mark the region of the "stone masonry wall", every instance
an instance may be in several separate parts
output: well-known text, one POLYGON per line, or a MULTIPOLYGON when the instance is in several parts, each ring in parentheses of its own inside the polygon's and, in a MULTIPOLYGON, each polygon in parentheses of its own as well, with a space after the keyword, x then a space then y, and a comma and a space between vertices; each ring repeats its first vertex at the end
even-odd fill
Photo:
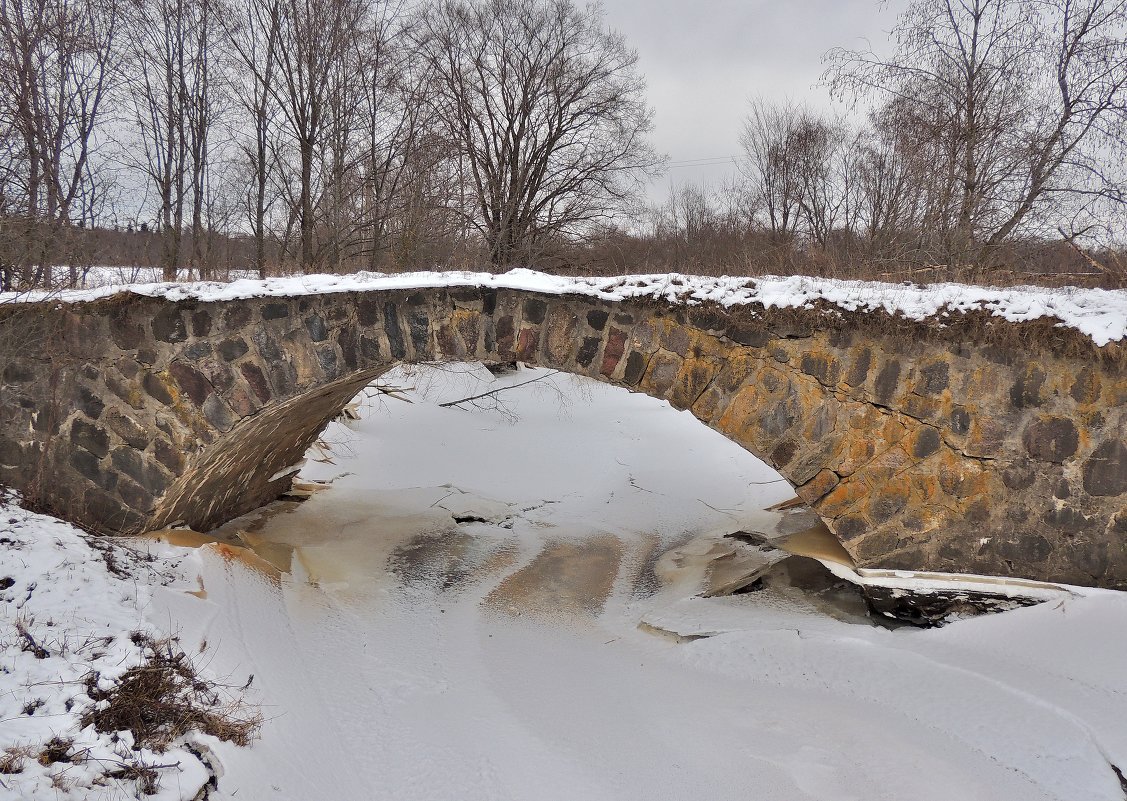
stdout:
POLYGON ((291 468, 352 395, 394 364, 445 359, 521 360, 591 377, 670 401, 774 466, 816 510, 861 566, 994 574, 1127 588, 1127 377, 1092 356, 1065 358, 1035 347, 975 344, 915 335, 813 312, 780 315, 639 301, 612 303, 578 297, 473 288, 349 293, 220 302, 172 302, 124 294, 97 303, 10 308, 0 327, 44 332, 6 359, 0 379, 0 482, 20 490, 33 503, 98 531, 133 533, 181 522, 202 530, 263 504, 288 489, 291 468))

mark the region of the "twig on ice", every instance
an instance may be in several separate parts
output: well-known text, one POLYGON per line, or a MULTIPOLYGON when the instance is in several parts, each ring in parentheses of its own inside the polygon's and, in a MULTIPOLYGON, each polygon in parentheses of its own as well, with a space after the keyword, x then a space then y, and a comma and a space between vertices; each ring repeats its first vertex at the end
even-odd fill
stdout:
POLYGON ((522 387, 551 377, 562 371, 554 370, 545 374, 517 384, 500 387, 487 392, 453 401, 438 404, 439 407, 446 408, 452 407, 490 397, 495 397, 502 392, 522 387))

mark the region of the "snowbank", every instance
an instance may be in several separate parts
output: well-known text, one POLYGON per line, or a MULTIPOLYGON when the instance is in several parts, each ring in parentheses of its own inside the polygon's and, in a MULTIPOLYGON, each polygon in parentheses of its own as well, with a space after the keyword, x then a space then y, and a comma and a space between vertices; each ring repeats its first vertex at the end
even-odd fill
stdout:
POLYGON ((165 801, 194 798, 212 776, 198 755, 208 750, 204 737, 181 742, 159 755, 145 748, 134 752, 130 732, 102 733, 81 725, 81 718, 94 704, 88 691, 112 689, 116 680, 145 660, 144 636, 157 640, 165 636, 143 617, 154 587, 171 579, 172 562, 147 556, 133 557, 112 544, 90 541, 71 525, 0 501, 0 794, 0 799, 50 798, 67 799, 142 797, 165 801), (129 766, 155 766, 156 794, 144 795, 129 766), (56 741, 55 753, 44 754, 44 745, 56 741))

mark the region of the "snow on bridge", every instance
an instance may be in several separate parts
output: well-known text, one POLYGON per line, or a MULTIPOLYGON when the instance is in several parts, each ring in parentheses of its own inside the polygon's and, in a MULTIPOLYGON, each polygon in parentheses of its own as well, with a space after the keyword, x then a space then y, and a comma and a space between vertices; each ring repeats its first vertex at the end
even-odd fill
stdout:
POLYGON ((169 299, 214 301, 351 292, 442 287, 473 287, 522 290, 550 294, 575 294, 608 301, 650 298, 685 304, 714 303, 724 307, 758 304, 768 308, 802 308, 823 302, 849 312, 879 310, 917 321, 940 318, 944 315, 979 310, 1013 322, 1052 318, 1089 336, 1099 346, 1122 341, 1127 334, 1127 291, 1069 287, 1053 288, 1030 286, 995 288, 953 283, 921 285, 806 277, 709 277, 660 274, 617 277, 559 277, 525 269, 515 269, 501 275, 467 272, 417 272, 397 274, 362 272, 345 275, 286 276, 262 280, 246 278, 228 282, 125 283, 114 272, 99 273, 96 288, 47 293, 0 293, 0 303, 27 300, 93 301, 122 292, 169 299))

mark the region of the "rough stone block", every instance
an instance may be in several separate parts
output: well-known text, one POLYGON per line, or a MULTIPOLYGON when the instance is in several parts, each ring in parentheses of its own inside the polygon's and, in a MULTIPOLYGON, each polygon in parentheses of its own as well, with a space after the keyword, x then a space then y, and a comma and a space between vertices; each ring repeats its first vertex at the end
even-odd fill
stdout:
POLYGON ((540 329, 537 327, 523 327, 520 331, 517 341, 516 352, 516 359, 534 364, 539 362, 539 349, 540 329))
POLYGON ((240 372, 260 402, 265 403, 270 401, 273 395, 270 385, 262 371, 258 365, 251 363, 245 363, 239 366, 240 372))
POLYGON ((1009 394, 1011 404, 1017 409, 1033 408, 1041 406, 1044 402, 1043 393, 1047 375, 1040 369, 1034 366, 1029 366, 1016 380, 1011 387, 1009 394))
POLYGON ((578 317, 570 305, 554 304, 546 317, 546 331, 545 343, 548 356, 552 364, 559 366, 565 365, 570 359, 574 348, 576 332, 578 325, 578 317))
POLYGON ((236 417, 228 405, 219 397, 213 394, 202 404, 202 411, 205 419, 216 429, 220 431, 229 431, 235 423, 236 417))
POLYGON ((917 392, 927 395, 937 395, 948 389, 950 381, 950 364, 944 361, 930 363, 920 368, 920 379, 916 388, 917 392))
POLYGON ((1085 491, 1092 496, 1103 497, 1117 497, 1127 492, 1127 448, 1121 440, 1115 439, 1104 442, 1097 447, 1083 465, 1083 483, 1085 491))
POLYGON ((152 318, 151 325, 153 336, 159 341, 173 344, 183 342, 189 337, 181 309, 175 305, 160 309, 152 318))
POLYGON ((80 385, 77 389, 76 407, 85 415, 94 421, 99 419, 105 407, 104 401, 94 391, 87 387, 80 385))
POLYGON ((523 320, 527 323, 533 325, 541 325, 544 321, 547 308, 547 304, 544 300, 536 298, 530 298, 524 302, 522 312, 523 320))
POLYGON ((109 450, 109 437, 106 431, 95 424, 81 418, 77 418, 71 423, 70 439, 73 444, 88 451, 100 459, 106 456, 109 450))
POLYGON ((809 481, 797 488, 797 495, 808 504, 813 504, 829 493, 839 484, 841 479, 835 471, 827 469, 822 469, 809 481))
POLYGON ((183 394, 187 395, 196 406, 201 406, 213 391, 213 387, 204 375, 194 368, 182 362, 176 361, 170 365, 169 372, 175 380, 183 394))
POLYGON ((201 309, 191 313, 192 331, 193 336, 198 337, 205 337, 209 335, 211 331, 213 321, 211 312, 205 309, 201 309))
POLYGON ((249 347, 245 340, 239 337, 226 339, 219 343, 218 347, 218 351, 220 355, 225 361, 230 362, 237 360, 248 353, 249 347))
POLYGON ((623 380, 628 386, 633 387, 638 385, 644 375, 648 362, 645 356, 640 352, 636 350, 632 350, 628 355, 625 369, 623 375, 623 380))
POLYGON ((289 317, 291 312, 289 305, 284 302, 276 302, 263 305, 261 312, 261 316, 264 321, 274 321, 284 319, 289 317))
POLYGON ((514 318, 510 315, 505 315, 496 320, 494 329, 496 348, 499 357, 511 359, 515 358, 515 325, 514 318))
MULTIPOLYGON (((642 385, 653 397, 664 398, 670 390, 680 371, 683 362, 681 358, 674 354, 666 351, 660 351, 651 359, 649 371, 642 385)), ((592 348, 591 359, 595 356, 592 348)))
POLYGON ((860 387, 866 383, 872 364, 872 349, 867 347, 863 347, 856 350, 850 363, 850 366, 846 374, 845 382, 851 386, 860 387))
POLYGON ((911 452, 913 457, 917 459, 924 459, 938 452, 942 443, 939 431, 931 426, 921 426, 914 436, 912 441, 911 452))
POLYGON ((833 356, 823 353, 806 353, 802 357, 800 370, 805 374, 813 377, 822 384, 828 386, 836 385, 840 378, 840 364, 833 356))
POLYGON ((588 368, 592 365, 595 359, 602 341, 599 337, 585 337, 582 341, 576 355, 576 363, 579 367, 588 368))
POLYGON ((1099 373, 1093 367, 1087 367, 1082 370, 1073 383, 1070 390, 1070 395, 1078 404, 1092 404, 1099 400, 1102 388, 1102 383, 1099 373))
POLYGON ((603 353, 603 358, 600 373, 607 377, 611 377, 624 353, 627 340, 627 333, 620 329, 612 327, 609 331, 603 353))
POLYGON ((894 359, 885 363, 877 375, 874 385, 874 396, 879 403, 886 405, 890 403, 898 390, 901 367, 899 360, 894 359))
POLYGON ((1036 419, 1028 425, 1023 434, 1023 443, 1028 453, 1035 459, 1057 463, 1061 463, 1076 454, 1079 444, 1079 433, 1074 423, 1066 418, 1046 416, 1036 419))

